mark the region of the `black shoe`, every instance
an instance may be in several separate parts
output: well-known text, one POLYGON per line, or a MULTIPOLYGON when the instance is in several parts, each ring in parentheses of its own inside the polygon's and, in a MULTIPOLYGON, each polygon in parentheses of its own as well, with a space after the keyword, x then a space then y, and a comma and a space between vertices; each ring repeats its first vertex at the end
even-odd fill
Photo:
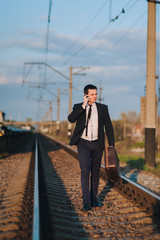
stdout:
POLYGON ((85 203, 82 208, 82 211, 87 211, 91 209, 89 203, 85 203))
POLYGON ((90 205, 93 207, 102 207, 103 205, 104 204, 100 203, 97 201, 92 200, 90 205))

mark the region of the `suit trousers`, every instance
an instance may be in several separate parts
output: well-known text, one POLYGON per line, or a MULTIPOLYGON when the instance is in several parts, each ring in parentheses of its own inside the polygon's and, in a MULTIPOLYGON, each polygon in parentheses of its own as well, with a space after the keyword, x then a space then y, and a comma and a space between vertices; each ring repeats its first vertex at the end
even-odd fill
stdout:
POLYGON ((103 151, 100 149, 98 141, 91 141, 85 140, 81 138, 78 143, 77 145, 78 151, 78 157, 80 165, 81 173, 81 184, 82 192, 83 204, 88 203, 89 203, 93 200, 95 201, 97 200, 98 186, 99 182, 100 170, 102 154, 103 151))

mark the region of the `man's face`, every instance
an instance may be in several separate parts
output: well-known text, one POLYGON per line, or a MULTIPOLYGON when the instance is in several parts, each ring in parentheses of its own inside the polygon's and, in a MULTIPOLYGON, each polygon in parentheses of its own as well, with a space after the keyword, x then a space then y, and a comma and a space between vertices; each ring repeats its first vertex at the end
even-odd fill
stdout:
POLYGON ((89 98, 89 104, 93 104, 97 99, 97 89, 89 89, 88 92, 88 94, 87 94, 89 98))

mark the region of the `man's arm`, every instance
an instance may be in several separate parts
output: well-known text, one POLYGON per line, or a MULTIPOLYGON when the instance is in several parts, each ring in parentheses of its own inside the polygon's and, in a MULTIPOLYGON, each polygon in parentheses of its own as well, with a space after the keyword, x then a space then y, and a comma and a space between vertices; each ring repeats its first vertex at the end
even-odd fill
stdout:
POLYGON ((114 132, 112 123, 109 115, 108 108, 107 106, 104 106, 104 115, 105 119, 104 121, 105 125, 105 129, 108 140, 109 146, 115 146, 114 132))
POLYGON ((69 122, 74 123, 79 117, 82 113, 84 113, 89 100, 88 95, 84 95, 83 98, 83 103, 81 104, 75 104, 73 108, 73 111, 69 114, 68 118, 69 122))
POLYGON ((73 109, 71 113, 69 114, 68 119, 69 122, 74 123, 79 117, 79 116, 85 112, 85 110, 82 106, 82 104, 77 104, 73 106, 73 109))

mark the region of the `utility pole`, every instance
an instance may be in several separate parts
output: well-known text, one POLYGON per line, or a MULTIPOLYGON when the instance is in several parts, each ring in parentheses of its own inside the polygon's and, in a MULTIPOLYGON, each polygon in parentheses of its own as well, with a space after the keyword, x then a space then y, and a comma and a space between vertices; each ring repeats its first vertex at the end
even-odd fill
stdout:
POLYGON ((127 120, 126 115, 127 114, 123 113, 120 115, 122 116, 123 124, 123 140, 126 140, 127 138, 127 120))
POLYGON ((50 133, 52 133, 52 101, 49 101, 49 111, 50 125, 50 133))
POLYGON ((127 127, 126 124, 127 126, 126 119, 126 114, 124 114, 123 117, 123 125, 124 123, 123 132, 123 140, 126 140, 127 138, 127 132, 126 129, 127 131, 127 127))
POLYGON ((103 89, 101 85, 101 81, 100 81, 99 94, 99 102, 101 103, 103 99, 102 98, 102 89, 103 89))
POLYGON ((60 89, 58 87, 57 92, 57 121, 58 123, 60 118, 59 117, 60 101, 60 89))
POLYGON ((150 166, 155 167, 155 160, 156 140, 155 136, 156 128, 156 100, 155 102, 156 94, 156 3, 160 3, 159 1, 149 0, 148 1, 148 19, 147 40, 147 58, 146 79, 146 116, 145 137, 145 163, 149 165, 150 166))
POLYGON ((72 66, 70 66, 70 76, 69 89, 69 113, 71 113, 72 107, 72 66))
POLYGON ((60 106, 60 90, 58 87, 57 92, 57 123, 56 130, 56 134, 59 135, 59 134, 60 126, 59 128, 60 121, 59 114, 60 110, 59 112, 60 106))
MULTIPOLYGON (((69 113, 71 113, 72 107, 72 66, 70 66, 70 74, 69 89, 69 113)), ((68 138, 72 137, 71 136, 72 125, 69 121, 68 123, 68 138)))
POLYGON ((65 91, 69 92, 68 91, 68 89, 59 89, 58 87, 57 92, 57 115, 56 130, 56 134, 59 135, 60 129, 60 94, 65 94, 65 91))
POLYGON ((9 120, 10 124, 12 120, 12 115, 13 114, 9 113, 9 120))

